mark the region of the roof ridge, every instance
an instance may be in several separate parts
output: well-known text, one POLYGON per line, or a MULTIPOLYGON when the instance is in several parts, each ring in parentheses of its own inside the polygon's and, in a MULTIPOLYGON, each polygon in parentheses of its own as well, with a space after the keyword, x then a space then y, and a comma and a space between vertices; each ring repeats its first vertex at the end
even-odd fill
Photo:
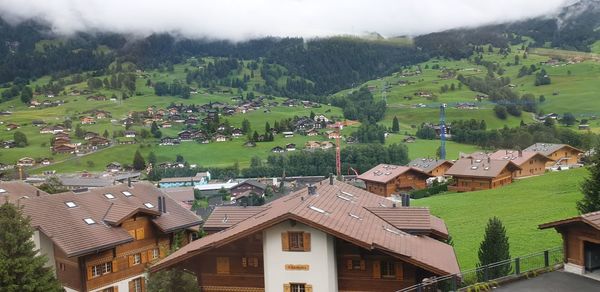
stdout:
POLYGON ((109 208, 108 206, 107 210, 104 215, 102 219, 102 221, 105 221, 105 219, 108 214, 114 205, 114 202, 111 202, 109 208))

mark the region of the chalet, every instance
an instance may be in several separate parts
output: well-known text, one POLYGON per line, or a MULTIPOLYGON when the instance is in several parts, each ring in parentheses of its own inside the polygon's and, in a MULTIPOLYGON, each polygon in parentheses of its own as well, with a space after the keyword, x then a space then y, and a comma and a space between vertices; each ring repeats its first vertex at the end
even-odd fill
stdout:
POLYGON ((315 136, 319 135, 319 134, 318 130, 314 129, 309 129, 311 130, 306 131, 306 135, 309 136, 315 136))
MULTIPOLYGON (((301 117, 296 120, 294 124, 294 129, 298 131, 307 131, 311 129, 315 128, 315 121, 314 121, 307 117, 301 117)), ((319 126, 320 128, 320 123, 319 126)))
POLYGON ((235 128, 231 131, 231 133, 232 137, 237 138, 242 137, 243 135, 243 133, 241 129, 235 128))
POLYGON ((414 143, 416 141, 416 137, 412 136, 408 136, 402 139, 404 140, 401 140, 405 143, 414 143))
POLYGON ((190 126, 194 126, 198 124, 198 120, 195 118, 191 118, 187 117, 189 118, 185 119, 184 124, 190 126))
POLYGON ((81 124, 95 124, 95 120, 94 118, 89 116, 84 116, 86 117, 81 117, 80 120, 81 124))
POLYGON ((35 120, 31 122, 32 125, 37 127, 41 127, 47 125, 45 124, 47 123, 42 120, 35 120))
POLYGON ((178 135, 179 139, 182 141, 193 141, 192 132, 185 130, 186 131, 179 132, 178 135))
POLYGON ((325 116, 321 114, 317 115, 314 116, 314 121, 319 124, 323 122, 328 123, 329 121, 329 119, 325 116))
POLYGON ((15 148, 16 146, 16 142, 15 144, 14 140, 9 140, 5 141, 2 141, 0 145, 2 148, 6 149, 15 148))
POLYGON ((56 144, 52 147, 52 151, 53 153, 62 154, 72 154, 76 152, 77 152, 77 146, 72 144, 56 144))
POLYGON ((451 161, 438 159, 428 158, 418 158, 409 162, 408 166, 411 167, 417 168, 433 176, 444 176, 449 168, 452 167, 453 163, 451 161))
POLYGON ((201 222, 201 219, 166 196, 150 183, 138 183, 130 186, 126 184, 95 189, 77 193, 69 192, 21 200, 24 213, 31 218, 31 225, 34 229, 34 240, 37 250, 46 257, 48 266, 55 271, 56 276, 66 291, 145 291, 146 270, 150 264, 164 258, 176 240, 177 234, 183 234, 181 242, 183 246, 191 242, 193 234, 201 222))
POLYGON ((504 160, 511 161, 520 167, 521 169, 513 173, 515 178, 520 177, 524 177, 544 174, 546 164, 552 161, 551 159, 544 155, 538 152, 525 151, 505 150, 499 150, 489 155, 490 158, 496 160, 504 160))
POLYGON ((105 138, 98 136, 91 138, 88 140, 87 140, 86 144, 92 146, 109 146, 111 143, 111 141, 105 138))
POLYGON ((214 140, 217 142, 225 142, 229 140, 229 137, 225 135, 217 134, 216 136, 215 134, 214 140))
POLYGON ((294 133, 289 131, 285 132, 282 132, 283 137, 286 138, 290 138, 294 137, 294 133))
POLYGON ((229 128, 229 126, 225 124, 220 124, 219 126, 218 124, 217 131, 218 131, 222 132, 229 128))
POLYGON ((426 180, 433 176, 417 168, 393 165, 385 164, 380 164, 356 177, 366 183, 366 190, 384 197, 389 197, 401 191, 407 191, 415 189, 424 189, 427 185, 426 180))
POLYGON ((18 160, 16 165, 19 166, 31 166, 35 165, 35 160, 33 158, 29 157, 23 157, 18 160))
POLYGON ((317 141, 307 141, 304 146, 304 148, 309 150, 313 149, 317 149, 321 148, 321 144, 317 141))
POLYGON ((31 185, 21 181, 0 181, 0 200, 3 204, 6 200, 7 201, 14 203, 20 202, 22 200, 48 195, 47 193, 36 188, 31 185))
POLYGON ((124 136, 128 138, 135 138, 137 133, 135 132, 137 131, 131 130, 127 130, 125 131, 124 132, 124 136))
POLYGON ((256 147, 256 143, 253 141, 248 141, 246 142, 245 142, 243 146, 246 147, 256 147))
POLYGON ((600 212, 593 212, 574 217, 543 224, 539 225, 539 229, 545 229, 554 228, 557 232, 561 234, 563 241, 563 251, 564 271, 572 273, 597 277, 600 266, 600 212))
POLYGON ((65 127, 61 125, 56 125, 52 126, 46 126, 41 128, 40 131, 41 134, 53 134, 62 133, 66 131, 65 127))
POLYGON ((292 143, 290 143, 286 145, 285 148, 286 151, 295 151, 296 149, 296 144, 292 143))
POLYGON ((553 160, 546 164, 546 167, 550 167, 554 165, 559 165, 566 166, 573 165, 577 164, 579 160, 579 156, 585 152, 581 150, 566 144, 537 143, 530 146, 523 150, 526 151, 538 152, 553 160))
POLYGON ((84 135, 84 140, 88 140, 92 138, 100 136, 98 133, 94 132, 86 132, 84 135))
POLYGON ((135 138, 124 137, 120 137, 116 139, 117 143, 117 144, 122 145, 130 145, 135 144, 137 143, 135 139, 135 138))
POLYGON ((161 125, 162 128, 171 128, 172 126, 173 125, 169 122, 163 122, 161 125))
POLYGON ((436 239, 438 234, 442 237, 447 237, 447 230, 443 220, 431 215, 427 208, 395 207, 386 199, 347 184, 331 179, 300 190, 261 207, 217 207, 207 220, 205 226, 210 234, 195 241, 180 249, 151 267, 151 273, 176 267, 194 274, 201 291, 370 291, 387 292, 396 291, 422 282, 426 278, 437 277, 459 273, 459 268, 453 248, 443 241, 436 239))
POLYGON ((87 97, 87 100, 92 101, 105 101, 107 100, 106 96, 102 95, 92 95, 87 97))
POLYGON ((40 162, 41 164, 46 166, 51 164, 51 160, 48 158, 44 158, 40 160, 40 162))
POLYGON ((514 162, 507 160, 493 160, 489 158, 462 158, 456 161, 452 167, 447 170, 446 174, 454 177, 454 185, 448 187, 449 189, 461 192, 470 191, 490 189, 497 188, 512 183, 515 171, 516 172, 522 169, 514 162))
POLYGON ((20 126, 16 124, 12 123, 6 125, 6 130, 9 131, 14 130, 20 128, 20 126))
POLYGON ((178 177, 164 178, 159 181, 159 186, 162 188, 169 188, 176 187, 193 186, 206 185, 211 178, 211 174, 207 171, 208 172, 199 172, 193 177, 178 177))
POLYGON ((345 140, 347 144, 353 144, 358 142, 356 138, 352 136, 350 136, 345 139, 345 140))
POLYGON ((69 139, 70 139, 69 134, 65 132, 58 132, 53 135, 55 136, 53 136, 55 140, 60 138, 69 139))
POLYGON ((267 186, 264 184, 254 180, 246 180, 239 183, 231 188, 230 191, 232 198, 236 200, 242 197, 248 196, 253 194, 261 197, 265 195, 265 193, 267 186))
POLYGON ((180 140, 179 138, 165 137, 161 139, 159 145, 164 146, 168 146, 179 145, 181 141, 180 140))
POLYGON ((14 165, 5 164, 0 162, 0 171, 12 169, 14 168, 14 165))
POLYGON ((327 141, 323 141, 321 142, 320 143, 320 148, 323 150, 325 150, 333 148, 335 145, 331 142, 327 141))
POLYGON ((111 117, 111 113, 107 111, 95 109, 87 112, 85 112, 98 119, 110 118, 111 117))
POLYGON ((281 153, 285 152, 284 148, 283 148, 280 146, 275 146, 277 147, 273 147, 271 150, 271 152, 276 153, 281 153))
POLYGON ((112 162, 107 165, 106 166, 106 171, 111 172, 116 172, 121 171, 122 167, 122 165, 120 163, 116 162, 112 162))
POLYGON ((71 139, 68 137, 54 137, 53 145, 54 147, 67 144, 71 144, 71 139))
POLYGON ((334 139, 341 138, 341 135, 336 131, 327 131, 326 134, 327 138, 330 139, 334 139))

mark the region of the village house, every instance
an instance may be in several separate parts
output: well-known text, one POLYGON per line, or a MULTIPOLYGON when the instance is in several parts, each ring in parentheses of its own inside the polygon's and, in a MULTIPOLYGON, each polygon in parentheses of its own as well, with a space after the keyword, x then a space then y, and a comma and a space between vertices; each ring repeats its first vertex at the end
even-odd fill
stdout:
POLYGON ((448 170, 453 164, 451 161, 439 159, 427 158, 418 158, 409 162, 408 166, 411 167, 417 168, 435 177, 444 176, 448 170))
POLYGON ((162 146, 168 146, 179 145, 181 142, 179 138, 165 137, 163 138, 161 138, 159 145, 162 146))
POLYGON ((564 271, 582 275, 588 275, 597 279, 600 268, 600 212, 592 212, 574 217, 543 224, 539 225, 539 229, 545 229, 554 228, 557 232, 561 234, 563 242, 563 253, 564 271))
POLYGON ((444 242, 436 239, 435 233, 447 238, 447 230, 443 221, 431 215, 428 209, 422 208, 396 207, 386 199, 347 184, 331 179, 303 189, 260 207, 218 207, 207 220, 205 226, 211 234, 194 241, 151 267, 151 272, 177 267, 194 273, 201 291, 283 291, 287 292, 336 291, 367 291, 392 292, 419 283, 424 279, 459 273, 459 268, 453 247, 444 242))
POLYGON ((317 141, 307 141, 304 146, 304 149, 311 150, 315 149, 319 149, 321 146, 321 144, 317 141))
POLYGON ((95 120, 94 118, 89 116, 84 116, 86 117, 81 117, 80 119, 80 123, 84 125, 95 124, 95 120))
POLYGON ((35 120, 31 122, 32 126, 41 127, 47 125, 45 124, 47 123, 42 120, 35 120))
POLYGON ((20 128, 20 126, 16 124, 12 123, 10 123, 6 125, 6 130, 9 131, 10 131, 20 128))
POLYGON ((523 177, 545 174, 545 165, 553 160, 544 155, 538 152, 509 150, 499 150, 489 155, 490 158, 496 160, 507 160, 511 161, 517 165, 522 169, 514 172, 513 174, 514 178, 523 177))
POLYGON ((273 153, 281 153, 285 152, 285 149, 282 147, 280 146, 276 146, 272 148, 271 151, 273 153))
POLYGON ((178 136, 181 141, 192 141, 193 139, 192 134, 193 133, 187 130, 185 130, 183 131, 178 133, 178 136))
POLYGON ((98 133, 94 132, 86 132, 84 135, 84 140, 88 140, 92 138, 100 136, 98 133))
POLYGON ((60 125, 55 125, 53 126, 46 126, 41 128, 40 130, 40 134, 53 134, 62 133, 66 131, 66 129, 64 126, 60 125))
POLYGON ((491 189, 497 188, 512 183, 515 171, 516 172, 522 169, 514 162, 507 160, 493 160, 489 158, 474 158, 462 158, 456 161, 452 167, 446 171, 446 175, 452 176, 454 180, 454 184, 448 187, 449 189, 461 192, 491 189))
POLYGON ((171 128, 172 126, 173 125, 169 122, 166 121, 162 123, 161 126, 163 128, 171 128))
POLYGON ((306 135, 309 136, 317 136, 319 135, 319 131, 316 129, 311 129, 307 131, 306 130, 306 135))
POLYGON ((67 135, 66 137, 62 136, 57 136, 53 137, 54 140, 53 145, 54 147, 67 144, 71 144, 71 140, 67 135))
POLYGON ((61 144, 55 144, 52 148, 52 152, 58 154, 73 154, 77 152, 77 146, 73 144, 63 143, 59 143, 61 144))
POLYGON ((136 132, 135 130, 128 130, 124 131, 124 136, 128 138, 135 138, 137 133, 136 132))
POLYGON ((290 144, 286 144, 285 149, 287 151, 295 151, 296 149, 296 144, 292 143, 288 143, 290 144))
POLYGON ((229 137, 225 135, 220 134, 216 134, 218 135, 215 135, 214 140, 217 142, 225 142, 229 140, 229 137))
POLYGON ((94 147, 105 147, 110 145, 111 143, 111 141, 105 138, 99 136, 95 136, 87 140, 86 145, 88 145, 94 147))
POLYGON ((87 97, 87 100, 92 101, 105 101, 107 100, 106 96, 102 95, 92 95, 87 97))
POLYGON ((328 141, 324 141, 320 142, 320 147, 323 151, 324 150, 330 149, 335 147, 335 146, 332 142, 328 141))
POLYGON ((284 131, 286 132, 282 132, 283 137, 286 138, 290 138, 294 137, 294 133, 290 131, 284 131))
POLYGON ((4 203, 6 201, 13 203, 18 203, 22 200, 48 195, 47 193, 31 185, 21 181, 0 181, 0 202, 4 203))
POLYGON ((366 190, 370 192, 381 196, 388 197, 403 191, 408 191, 416 189, 422 189, 426 188, 427 184, 426 180, 433 176, 417 168, 394 165, 386 164, 380 164, 356 177, 365 182, 366 190))
POLYGON ((107 165, 106 166, 106 171, 109 172, 118 172, 122 170, 122 165, 118 162, 112 162, 107 165))
POLYGON ((75 193, 69 192, 21 200, 24 213, 31 217, 31 224, 34 229, 34 241, 39 252, 47 257, 47 266, 53 269, 58 280, 67 291, 145 291, 146 270, 149 265, 165 257, 175 241, 176 234, 182 233, 182 247, 190 242, 201 221, 199 217, 181 207, 150 183, 137 183, 133 185, 124 184, 75 193))
POLYGON ((19 166, 28 167, 33 166, 35 165, 35 161, 33 158, 29 157, 23 157, 18 160, 16 165, 19 166))
POLYGON ((231 131, 231 134, 233 138, 238 138, 243 136, 243 133, 241 129, 235 128, 231 131))
POLYGON ((555 165, 560 166, 569 166, 578 164, 579 157, 585 152, 581 150, 566 144, 537 143, 525 148, 523 151, 538 152, 553 160, 546 163, 546 167, 551 167, 555 165))
POLYGON ((232 200, 237 200, 243 197, 249 196, 253 194, 260 197, 264 196, 267 186, 264 184, 254 180, 246 180, 241 182, 234 186, 230 190, 232 200))

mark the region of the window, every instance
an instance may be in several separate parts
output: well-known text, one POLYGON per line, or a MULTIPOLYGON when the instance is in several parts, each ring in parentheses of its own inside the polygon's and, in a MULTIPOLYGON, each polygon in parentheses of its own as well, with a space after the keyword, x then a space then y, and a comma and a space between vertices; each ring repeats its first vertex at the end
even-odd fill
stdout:
POLYGON ((90 225, 95 224, 95 221, 93 219, 89 218, 85 218, 82 220, 84 220, 86 224, 90 225))
POLYGON ((65 271, 66 269, 66 267, 64 263, 59 263, 59 270, 61 271, 65 271))
POLYGON ((106 288, 102 290, 100 291, 102 292, 114 292, 114 287, 108 287, 110 288, 106 288))
POLYGON ((396 276, 395 270, 395 266, 394 262, 382 261, 381 264, 381 276, 384 278, 395 278, 396 276))
POLYGON ((127 191, 123 191, 122 193, 125 197, 129 197, 133 195, 131 193, 127 191))
POLYGON ((365 270, 365 262, 364 260, 356 259, 348 259, 347 262, 347 269, 350 270, 365 270))
POLYGON ((141 254, 138 253, 138 254, 133 255, 133 261, 134 265, 140 264, 141 262, 141 254))
POLYGON ((288 233, 289 239, 289 244, 290 250, 294 250, 296 251, 300 250, 304 250, 303 232, 290 232, 288 233))
POLYGON ((145 205, 144 206, 147 208, 154 208, 154 205, 148 202, 143 204, 145 205))
POLYGON ((108 199, 114 199, 115 197, 113 194, 109 193, 105 193, 104 196, 108 199))
POLYGON ((65 202, 65 204, 68 208, 72 208, 77 207, 76 203, 72 201, 69 201, 65 202))
POLYGON ((91 268, 92 276, 93 278, 101 276, 112 272, 112 262, 108 262, 101 264, 92 266, 91 268))
POLYGON ((130 292, 142 292, 142 278, 136 278, 130 282, 129 289, 130 287, 130 292))
POLYGON ((159 248, 154 248, 152 252, 152 259, 158 259, 160 255, 159 248))
POLYGON ((304 284, 296 283, 292 283, 291 282, 290 287, 291 292, 305 292, 306 290, 306 285, 304 284))

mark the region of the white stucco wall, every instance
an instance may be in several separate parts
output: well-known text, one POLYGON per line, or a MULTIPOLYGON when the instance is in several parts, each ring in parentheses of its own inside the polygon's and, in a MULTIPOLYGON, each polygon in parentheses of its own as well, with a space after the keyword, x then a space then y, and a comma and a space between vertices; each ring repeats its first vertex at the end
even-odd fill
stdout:
POLYGON ((312 285, 314 291, 337 291, 337 274, 335 261, 334 238, 325 233, 302 224, 297 223, 293 227, 290 220, 274 226, 264 231, 263 238, 264 261, 265 281, 265 292, 281 292, 284 284, 292 282, 295 283, 304 283, 312 285), (308 232, 311 234, 311 248, 310 252, 283 251, 282 246, 281 233, 289 231, 308 232), (309 271, 288 270, 284 269, 286 264, 299 265, 309 265, 309 271))
POLYGON ((35 244, 35 249, 38 250, 38 254, 45 255, 47 258, 46 266, 53 268, 56 272, 55 261, 53 243, 46 235, 39 231, 35 229, 34 234, 32 239, 35 244))
POLYGON ((147 274, 143 273, 120 281, 94 290, 89 291, 92 292, 99 292, 103 290, 108 288, 117 286, 119 292, 124 291, 126 292, 129 291, 129 282, 135 279, 143 276, 144 277, 144 281, 147 280, 147 274))

